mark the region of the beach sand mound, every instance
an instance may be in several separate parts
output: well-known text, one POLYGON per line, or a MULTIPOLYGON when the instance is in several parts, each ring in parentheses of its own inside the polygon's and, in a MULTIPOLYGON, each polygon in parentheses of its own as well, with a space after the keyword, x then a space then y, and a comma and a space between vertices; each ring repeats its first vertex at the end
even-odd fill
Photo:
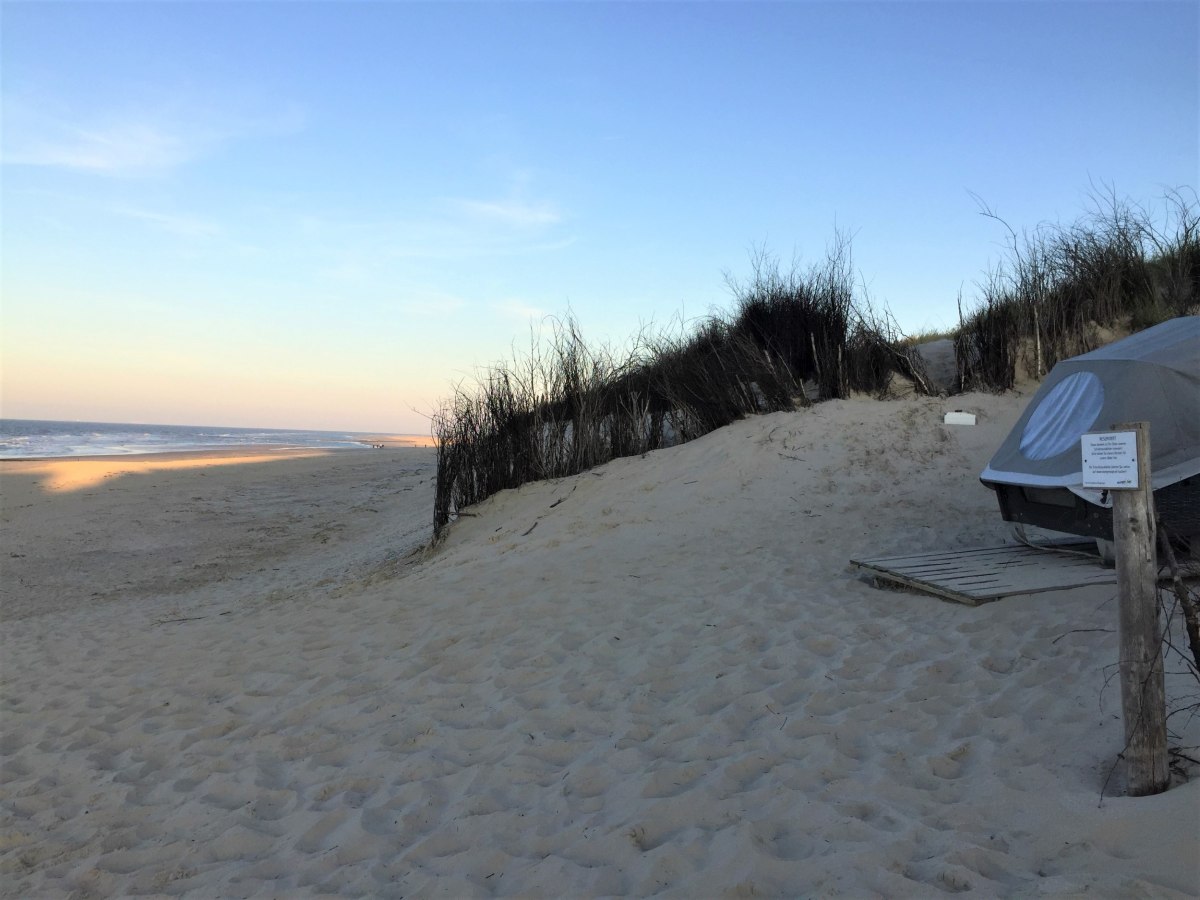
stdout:
MULTIPOLYGON (((849 556, 1001 543, 1005 531, 978 473, 1020 411, 1024 398, 969 395, 952 403, 977 414, 977 427, 942 426, 943 401, 842 401, 743 421, 692 443, 495 496, 459 521, 436 552, 381 579, 348 565, 343 579, 269 603, 229 575, 183 611, 206 617, 162 623, 166 593, 4 622, 2 885, 6 895, 383 896, 597 895, 750 896, 1192 896, 1199 886, 1196 782, 1140 800, 1100 794, 1122 745, 1119 690, 1104 685, 1118 648, 1116 629, 1111 591, 1093 589, 971 607, 871 587, 845 570, 849 556)), ((307 552, 338 555, 336 543, 307 552)), ((1196 724, 1181 742, 1198 744, 1196 724)))

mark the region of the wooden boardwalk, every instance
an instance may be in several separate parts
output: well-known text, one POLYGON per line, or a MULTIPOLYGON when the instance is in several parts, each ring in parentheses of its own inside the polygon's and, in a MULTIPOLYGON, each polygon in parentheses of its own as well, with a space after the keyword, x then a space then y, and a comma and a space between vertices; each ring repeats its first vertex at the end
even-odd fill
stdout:
POLYGON ((877 581, 882 580, 973 606, 1011 596, 1020 596, 1093 585, 1117 584, 1115 569, 1103 567, 1098 556, 1084 555, 1093 542, 1059 545, 1055 549, 1076 551, 1079 555, 1041 550, 1022 545, 957 550, 891 557, 851 560, 851 565, 877 581))

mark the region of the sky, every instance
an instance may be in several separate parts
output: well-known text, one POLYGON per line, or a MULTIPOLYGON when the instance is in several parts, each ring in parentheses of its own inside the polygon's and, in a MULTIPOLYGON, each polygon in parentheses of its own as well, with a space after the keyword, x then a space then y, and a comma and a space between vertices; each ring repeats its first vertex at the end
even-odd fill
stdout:
POLYGON ((1078 218, 1098 190, 1153 207, 1170 188, 1200 188, 1200 5, 1193 2, 282 3, 262 2, 3 2, 0 6, 0 412, 4 417, 425 433, 441 399, 484 367, 517 354, 549 317, 573 313, 589 341, 622 346, 635 332, 733 307, 726 276, 744 280, 759 248, 804 266, 819 261, 837 231, 852 235, 854 266, 868 295, 908 332, 955 325, 960 290, 968 306, 984 273, 1003 255, 1004 226, 980 214, 981 200, 1018 230, 1078 218))

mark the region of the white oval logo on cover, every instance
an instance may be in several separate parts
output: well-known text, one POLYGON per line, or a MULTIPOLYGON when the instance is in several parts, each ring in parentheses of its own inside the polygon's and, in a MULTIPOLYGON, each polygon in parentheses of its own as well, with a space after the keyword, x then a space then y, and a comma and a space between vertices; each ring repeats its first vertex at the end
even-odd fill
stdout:
POLYGON ((1091 429, 1101 412, 1104 401, 1104 390, 1100 379, 1092 372, 1076 372, 1063 379, 1044 397, 1026 423, 1019 446, 1022 455, 1031 460, 1044 460, 1079 447, 1080 437, 1091 429))

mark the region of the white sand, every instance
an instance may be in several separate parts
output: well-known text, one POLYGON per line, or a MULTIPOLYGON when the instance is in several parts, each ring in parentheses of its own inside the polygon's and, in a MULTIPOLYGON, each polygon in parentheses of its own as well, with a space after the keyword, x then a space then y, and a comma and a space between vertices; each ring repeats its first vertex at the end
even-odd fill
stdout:
MULTIPOLYGON (((394 450, 116 478, 91 492, 36 494, 28 476, 4 470, 3 781, 0 877, 5 895, 374 896, 600 895, 753 896, 1195 896, 1200 885, 1200 787, 1195 780, 1154 798, 1099 796, 1122 742, 1119 689, 1104 680, 1116 657, 1116 634, 1076 628, 1116 628, 1111 591, 1092 589, 972 608, 870 587, 845 570, 849 556, 998 543, 1007 533, 976 474, 1017 416, 1024 398, 973 395, 948 401, 844 402, 744 421, 691 444, 492 498, 460 522, 434 557, 413 564, 404 553, 426 536, 432 498, 432 451, 394 450), (946 402, 979 415, 974 429, 940 425, 946 402)), ((1200 745, 1200 723, 1173 721, 1183 745, 1200 745)))

